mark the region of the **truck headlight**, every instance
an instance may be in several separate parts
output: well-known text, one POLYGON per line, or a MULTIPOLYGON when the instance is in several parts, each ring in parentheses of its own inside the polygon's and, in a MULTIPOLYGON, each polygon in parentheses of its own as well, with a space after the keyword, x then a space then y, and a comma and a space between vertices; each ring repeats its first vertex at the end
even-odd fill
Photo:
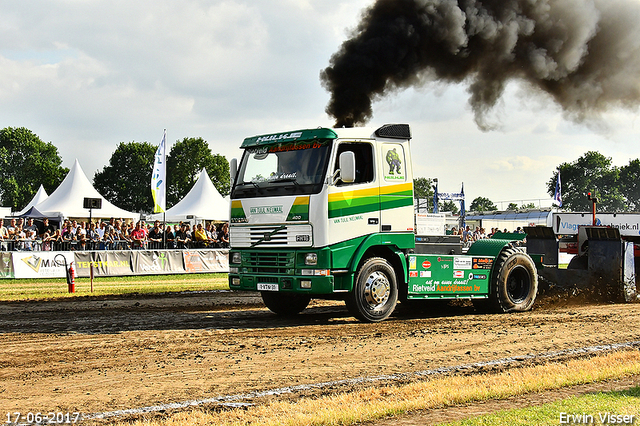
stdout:
POLYGON ((317 254, 315 253, 307 253, 305 257, 305 265, 313 266, 317 265, 317 254))
POLYGON ((231 258, 231 263, 235 263, 237 264, 241 263, 241 253, 239 252, 233 252, 231 258))

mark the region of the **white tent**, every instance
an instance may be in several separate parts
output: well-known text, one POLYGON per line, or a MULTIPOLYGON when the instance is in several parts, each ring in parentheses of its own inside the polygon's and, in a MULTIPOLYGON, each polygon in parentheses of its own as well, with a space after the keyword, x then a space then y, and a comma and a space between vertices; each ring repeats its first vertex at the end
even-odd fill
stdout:
POLYGON ((30 202, 20 211, 13 214, 15 216, 19 216, 23 214, 28 211, 32 207, 33 207, 47 199, 48 195, 44 188, 41 184, 37 192, 30 202))
POLYGON ((51 216, 59 216, 67 218, 84 218, 90 216, 90 210, 84 207, 84 198, 98 198, 102 199, 102 204, 100 209, 91 209, 91 217, 108 218, 112 217, 139 220, 139 214, 130 212, 115 206, 102 197, 92 185, 84 173, 77 159, 73 166, 63 181, 55 191, 46 199, 35 206, 41 213, 51 216))
MULTIPOLYGON (((228 221, 230 212, 229 209, 229 201, 221 196, 213 184, 207 172, 203 169, 198 179, 189 192, 181 201, 166 211, 166 222, 175 222, 193 219, 200 220, 228 221)), ((163 220, 164 214, 160 213, 151 216, 155 220, 163 220)))

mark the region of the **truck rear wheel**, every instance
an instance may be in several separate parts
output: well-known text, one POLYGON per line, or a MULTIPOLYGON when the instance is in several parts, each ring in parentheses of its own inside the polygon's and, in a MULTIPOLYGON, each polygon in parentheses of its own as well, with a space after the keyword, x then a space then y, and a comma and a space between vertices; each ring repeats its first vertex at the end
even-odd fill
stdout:
POLYGON ((510 312, 520 312, 530 310, 535 302, 538 288, 537 272, 533 260, 524 252, 514 248, 510 248, 502 251, 496 260, 495 271, 492 277, 492 289, 490 297, 492 307, 495 311, 503 313, 510 312))
POLYGON ((274 292, 263 291, 261 293, 262 299, 267 308, 276 314, 283 316, 290 316, 295 315, 303 311, 308 305, 311 299, 312 298, 308 295, 294 293, 274 292))
POLYGON ((371 322, 376 322, 381 321, 389 317, 394 310, 398 299, 398 290, 395 273, 390 264, 383 258, 375 257, 367 260, 360 268, 357 272, 353 290, 348 296, 345 302, 351 314, 362 321, 371 322))

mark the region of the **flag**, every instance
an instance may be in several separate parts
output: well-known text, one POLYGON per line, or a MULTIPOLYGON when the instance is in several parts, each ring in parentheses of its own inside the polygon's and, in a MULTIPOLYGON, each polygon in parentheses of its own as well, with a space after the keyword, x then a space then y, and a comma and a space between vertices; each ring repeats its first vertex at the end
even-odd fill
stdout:
POLYGON ((439 213, 438 198, 438 184, 437 179, 434 187, 434 191, 433 202, 434 203, 433 212, 435 214, 439 213))
POLYGON ((154 202, 154 208, 153 212, 156 213, 164 212, 166 207, 166 147, 165 149, 166 141, 166 128, 163 133, 163 137, 156 151, 155 155, 154 164, 151 181, 151 189, 154 202))
POLYGON ((558 206, 558 207, 562 207, 563 203, 562 204, 561 187, 561 183, 560 170, 558 170, 558 172, 556 184, 555 191, 552 203, 558 206))
POLYGON ((464 185, 463 182, 461 187, 460 212, 460 227, 464 227, 465 225, 465 218, 466 214, 465 209, 464 185))

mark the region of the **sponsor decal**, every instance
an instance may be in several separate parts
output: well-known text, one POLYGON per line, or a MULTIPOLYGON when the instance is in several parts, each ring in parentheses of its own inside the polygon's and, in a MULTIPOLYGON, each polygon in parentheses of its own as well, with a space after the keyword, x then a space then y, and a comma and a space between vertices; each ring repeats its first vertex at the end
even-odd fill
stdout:
POLYGON ((422 264, 422 267, 426 269, 429 269, 431 266, 431 262, 429 260, 425 260, 422 264))
POLYGON ((477 280, 485 280, 487 279, 487 275, 485 274, 472 274, 472 279, 477 280))
POLYGON ((409 276, 410 278, 414 278, 418 277, 418 271, 411 271, 409 272, 409 276))
POLYGON ((278 141, 287 139, 291 139, 298 138, 302 136, 302 132, 290 132, 292 133, 287 133, 271 135, 258 137, 257 140, 258 143, 263 142, 267 142, 278 141))
POLYGON ((493 264, 494 259, 492 258, 475 258, 475 256, 472 260, 472 269, 491 269, 493 264))
POLYGON ((250 210, 250 214, 254 215, 269 214, 282 214, 283 212, 283 208, 282 204, 277 206, 265 206, 251 207, 250 210))
POLYGON ((453 272, 453 277, 456 278, 463 278, 464 276, 464 272, 460 270, 457 270, 453 272))
POLYGON ((454 260, 454 269, 472 269, 472 258, 468 257, 455 257, 454 260))
POLYGON ((423 278, 431 278, 432 274, 432 272, 430 271, 420 271, 420 277, 423 278))
POLYGON ((353 215, 355 216, 351 216, 336 218, 334 218, 333 221, 334 224, 347 223, 355 222, 364 220, 364 219, 363 215, 353 215))
POLYGON ((409 269, 411 269, 415 270, 417 267, 417 263, 416 256, 410 256, 409 259, 409 269))
POLYGON ((139 269, 143 272, 156 272, 163 271, 167 262, 166 252, 158 252, 156 255, 155 251, 151 256, 151 263, 146 263, 140 262, 139 269))
POLYGON ((37 273, 39 271, 42 260, 40 257, 34 255, 26 258, 23 258, 22 261, 34 271, 37 273))

